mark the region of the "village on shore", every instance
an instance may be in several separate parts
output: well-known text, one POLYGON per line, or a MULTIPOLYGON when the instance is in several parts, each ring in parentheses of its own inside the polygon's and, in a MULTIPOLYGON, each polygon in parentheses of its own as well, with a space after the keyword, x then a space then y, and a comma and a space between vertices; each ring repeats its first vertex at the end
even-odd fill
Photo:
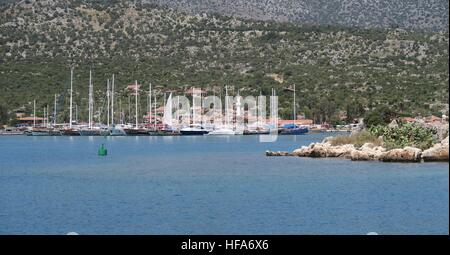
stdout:
MULTIPOLYGON (((295 85, 289 90, 293 93, 292 102, 293 119, 287 120, 278 117, 278 110, 270 109, 270 117, 267 116, 265 103, 260 102, 260 97, 266 98, 261 94, 256 97, 251 111, 249 104, 245 107, 244 98, 237 93, 233 100, 229 98, 227 86, 221 89, 225 90, 212 96, 218 100, 225 99, 224 107, 215 108, 211 111, 214 121, 206 122, 203 118, 206 106, 202 102, 202 98, 208 97, 207 91, 193 87, 181 93, 187 101, 192 100, 192 108, 180 112, 180 101, 172 97, 173 91, 164 91, 163 103, 158 105, 157 93, 150 82, 147 90, 137 81, 127 86, 124 91, 128 94, 128 103, 122 101, 115 98, 115 79, 114 75, 107 80, 106 93, 106 105, 94 104, 94 94, 92 72, 89 73, 88 105, 82 106, 73 103, 73 68, 70 74, 70 103, 68 107, 69 116, 60 116, 61 108, 58 103, 56 93, 53 107, 45 104, 42 112, 37 107, 36 100, 32 101, 33 108, 31 112, 23 107, 12 113, 18 123, 13 126, 0 125, 0 135, 57 136, 165 136, 188 135, 253 135, 268 134, 274 131, 281 135, 301 135, 310 133, 333 132, 350 132, 361 127, 358 122, 335 126, 325 123, 316 124, 313 120, 297 114, 295 85), (147 109, 141 109, 140 98, 147 97, 147 109), (186 123, 180 123, 182 118, 187 115, 190 120, 186 123), (88 109, 88 116, 80 117, 84 109, 88 109), (237 127, 238 121, 241 127, 237 127), (275 111, 276 117, 272 116, 275 111), (214 120, 218 117, 219 121, 214 120)), ((276 90, 272 89, 271 100, 276 97, 276 90)), ((270 107, 276 104, 271 102, 270 107)))

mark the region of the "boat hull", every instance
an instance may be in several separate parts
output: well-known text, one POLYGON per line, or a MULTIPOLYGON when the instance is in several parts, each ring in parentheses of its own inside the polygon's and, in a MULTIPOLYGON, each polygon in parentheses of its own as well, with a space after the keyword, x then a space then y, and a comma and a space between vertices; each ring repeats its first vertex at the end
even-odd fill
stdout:
POLYGON ((209 133, 209 132, 205 130, 191 131, 185 131, 181 130, 180 133, 181 135, 186 136, 194 136, 205 135, 209 133))
POLYGON ((81 136, 99 136, 101 135, 101 131, 99 130, 80 130, 80 132, 79 132, 81 136))
POLYGON ((111 130, 109 135, 112 136, 125 136, 127 135, 125 131, 122 129, 113 129, 111 130))
POLYGON ((310 131, 306 128, 295 128, 291 129, 281 129, 279 132, 280 135, 303 135, 308 133, 310 131))
POLYGON ((32 131, 32 132, 28 134, 31 136, 49 136, 51 135, 50 132, 46 131, 32 131))
POLYGON ((145 136, 149 135, 149 131, 145 129, 124 129, 124 133, 125 132, 127 136, 145 136))
POLYGON ((217 136, 224 136, 235 135, 235 132, 231 130, 218 130, 210 132, 206 135, 217 136))
POLYGON ((65 136, 80 136, 80 132, 77 130, 72 129, 68 129, 66 130, 62 130, 62 135, 65 136))

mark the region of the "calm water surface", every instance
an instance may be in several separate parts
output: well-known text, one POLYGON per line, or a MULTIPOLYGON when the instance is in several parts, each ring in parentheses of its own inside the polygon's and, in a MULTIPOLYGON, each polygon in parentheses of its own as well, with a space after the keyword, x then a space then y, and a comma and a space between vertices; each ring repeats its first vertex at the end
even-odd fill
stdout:
POLYGON ((0 137, 0 234, 63 234, 73 231, 83 234, 365 234, 372 231, 384 234, 449 234, 449 168, 447 163, 405 164, 370 162, 355 162, 339 159, 312 159, 292 157, 265 157, 264 150, 290 150, 322 139, 323 135, 301 136, 281 136, 276 143, 258 143, 258 136, 212 137, 59 137, 0 137), (100 143, 105 143, 109 153, 107 157, 96 156, 100 143))

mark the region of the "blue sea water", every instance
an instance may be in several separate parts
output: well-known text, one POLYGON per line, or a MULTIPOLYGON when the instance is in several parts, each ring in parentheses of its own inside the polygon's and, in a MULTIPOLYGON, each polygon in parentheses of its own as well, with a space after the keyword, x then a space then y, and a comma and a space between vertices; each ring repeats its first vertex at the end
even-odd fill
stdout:
POLYGON ((50 137, 0 137, 0 234, 65 234, 72 231, 82 234, 365 234, 372 231, 381 234, 449 234, 449 167, 447 163, 404 164, 373 162, 353 162, 343 159, 316 159, 292 157, 265 157, 265 150, 290 150, 323 139, 323 134, 299 136, 280 136, 276 143, 260 143, 257 136, 213 137, 50 137), (98 157, 97 150, 103 142, 108 150, 108 157, 98 157))

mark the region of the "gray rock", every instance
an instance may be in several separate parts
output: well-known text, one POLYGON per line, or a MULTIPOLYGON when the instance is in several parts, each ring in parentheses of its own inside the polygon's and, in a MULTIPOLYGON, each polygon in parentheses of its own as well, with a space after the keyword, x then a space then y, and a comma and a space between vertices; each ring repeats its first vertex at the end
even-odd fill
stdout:
POLYGON ((422 152, 422 158, 425 162, 436 161, 449 161, 449 139, 448 137, 442 141, 441 142, 441 143, 436 144, 432 147, 422 152))
POLYGON ((406 147, 402 149, 394 149, 386 152, 382 154, 383 155, 379 158, 384 162, 420 162, 421 158, 422 151, 420 149, 412 147, 406 147))

